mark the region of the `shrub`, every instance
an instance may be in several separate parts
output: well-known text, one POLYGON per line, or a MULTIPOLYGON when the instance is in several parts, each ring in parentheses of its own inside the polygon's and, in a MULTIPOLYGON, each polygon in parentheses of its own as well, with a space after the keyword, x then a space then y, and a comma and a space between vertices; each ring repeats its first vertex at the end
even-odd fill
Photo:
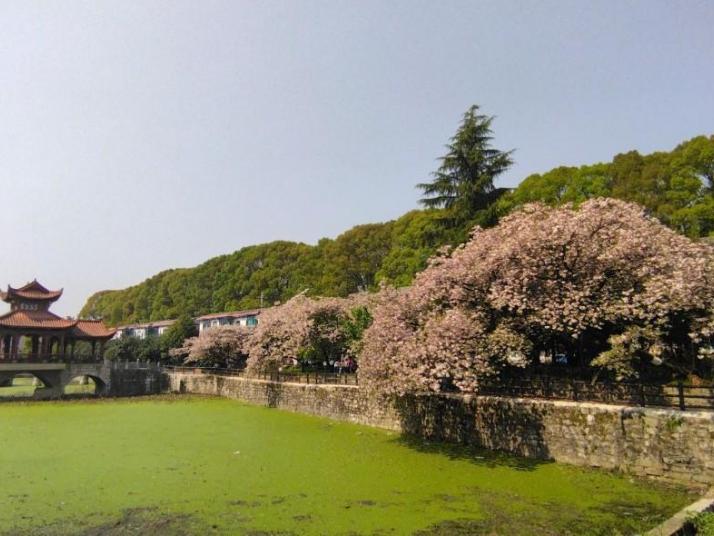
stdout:
POLYGON ((690 522, 693 526, 698 536, 714 536, 714 512, 703 512, 693 516, 690 520, 690 522))

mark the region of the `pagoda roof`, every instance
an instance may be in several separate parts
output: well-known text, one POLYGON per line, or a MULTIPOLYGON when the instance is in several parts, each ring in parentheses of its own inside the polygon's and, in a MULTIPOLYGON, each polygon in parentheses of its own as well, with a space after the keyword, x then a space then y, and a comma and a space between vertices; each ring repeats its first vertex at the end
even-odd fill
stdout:
POLYGON ((47 310, 32 311, 20 310, 15 310, 0 316, 0 326, 10 328, 41 329, 69 329, 77 324, 77 320, 64 319, 47 310))
POLYGON ((116 333, 116 329, 111 329, 106 326, 102 320, 80 320, 82 319, 76 321, 76 325, 73 327, 72 332, 73 336, 77 338, 111 338, 116 333))
POLYGON ((14 288, 8 285, 6 292, 0 293, 3 300, 7 302, 13 301, 16 299, 51 301, 55 301, 60 298, 63 292, 63 289, 55 290, 49 290, 41 284, 35 279, 33 281, 19 288, 14 288))

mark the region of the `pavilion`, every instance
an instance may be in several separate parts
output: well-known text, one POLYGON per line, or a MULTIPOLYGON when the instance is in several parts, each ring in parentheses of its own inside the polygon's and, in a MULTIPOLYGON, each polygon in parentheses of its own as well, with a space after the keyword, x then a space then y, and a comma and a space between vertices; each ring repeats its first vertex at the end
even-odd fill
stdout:
POLYGON ((113 336, 116 330, 107 328, 101 320, 80 320, 61 317, 49 311, 49 306, 61 297, 63 290, 49 290, 35 280, 19 288, 8 287, 6 292, 0 292, 0 299, 10 304, 11 311, 0 316, 0 360, 11 361, 59 361, 75 357, 76 341, 87 341, 91 346, 91 360, 103 358, 104 346, 113 336), (24 340, 30 340, 29 345, 24 340))

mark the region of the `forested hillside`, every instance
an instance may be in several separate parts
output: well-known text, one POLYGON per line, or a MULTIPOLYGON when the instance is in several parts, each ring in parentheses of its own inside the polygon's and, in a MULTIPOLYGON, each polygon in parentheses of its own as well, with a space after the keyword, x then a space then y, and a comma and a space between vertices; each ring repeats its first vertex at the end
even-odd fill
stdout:
POLYGON ((415 210, 392 222, 356 226, 334 239, 322 239, 315 245, 281 241, 245 247, 233 253, 213 258, 194 268, 169 270, 158 273, 140 284, 122 290, 98 292, 89 298, 80 314, 89 317, 102 317, 111 325, 176 317, 185 312, 194 315, 238 309, 259 307, 262 297, 265 305, 285 300, 306 289, 313 295, 343 296, 361 289, 372 289, 382 277, 398 284, 408 284, 412 276, 424 266, 426 260, 446 239, 446 233, 433 223, 439 212, 435 210, 415 210))
MULTIPOLYGON (((615 156, 612 162, 576 167, 559 167, 548 172, 529 176, 514 190, 499 196, 501 191, 492 187, 492 180, 502 169, 491 173, 491 185, 480 186, 483 196, 468 192, 470 205, 450 205, 447 198, 437 196, 425 204, 444 207, 411 211, 394 221, 356 226, 334 239, 324 238, 314 245, 281 241, 246 247, 231 254, 213 258, 195 268, 166 270, 135 286, 120 290, 99 292, 90 297, 80 313, 87 317, 102 317, 110 324, 173 318, 183 313, 194 315, 260 306, 262 296, 265 305, 284 300, 308 288, 311 295, 343 296, 362 289, 374 289, 381 280, 406 286, 440 246, 462 242, 473 223, 489 224, 516 207, 528 202, 541 201, 549 204, 578 203, 592 197, 613 197, 642 204, 662 221, 682 233, 692 237, 714 236, 714 137, 699 136, 680 145, 670 152, 657 152, 645 156, 633 151, 615 156)), ((447 154, 432 186, 422 185, 427 194, 433 194, 437 186, 444 191, 454 190, 451 164, 447 154)), ((448 147, 451 155, 462 150, 460 143, 488 143, 489 136, 463 141, 461 137, 469 121, 484 118, 467 114, 465 122, 448 147)), ((501 167, 510 164, 501 152, 501 167)), ((490 117, 485 132, 490 135, 490 117)))
POLYGON ((528 177, 513 191, 499 201, 499 212, 504 213, 527 202, 540 201, 550 204, 560 204, 566 202, 578 203, 593 197, 612 197, 638 203, 646 207, 664 223, 690 237, 711 236, 714 232, 714 137, 699 136, 681 144, 670 152, 657 152, 644 156, 635 151, 619 154, 609 163, 571 167, 559 167, 543 174, 535 174, 528 177))

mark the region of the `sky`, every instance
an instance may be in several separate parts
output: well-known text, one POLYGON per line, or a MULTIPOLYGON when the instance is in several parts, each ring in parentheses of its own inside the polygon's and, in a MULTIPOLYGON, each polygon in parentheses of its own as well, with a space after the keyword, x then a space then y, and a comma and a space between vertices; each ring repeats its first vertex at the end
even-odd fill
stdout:
POLYGON ((466 109, 473 103, 494 117, 494 147, 515 150, 515 164, 499 183, 511 187, 528 175, 555 167, 608 161, 618 152, 667 150, 696 135, 714 133, 714 2, 708 1, 427 1, 366 0, 214 1, 64 1, 0 0, 0 244, 0 285, 19 286, 36 277, 50 288, 64 287, 65 294, 52 310, 74 316, 92 292, 133 285, 164 269, 194 265, 251 244, 281 239, 314 243, 321 237, 334 237, 356 224, 391 220, 418 206, 416 183, 428 181, 466 109))

